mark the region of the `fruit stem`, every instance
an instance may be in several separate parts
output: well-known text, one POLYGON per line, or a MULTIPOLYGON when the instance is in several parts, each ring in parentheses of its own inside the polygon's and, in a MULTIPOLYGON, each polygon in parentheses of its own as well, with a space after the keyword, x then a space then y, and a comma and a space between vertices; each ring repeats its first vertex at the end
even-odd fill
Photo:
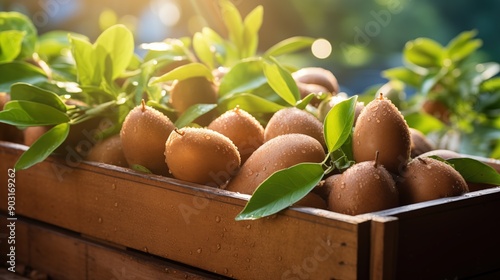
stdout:
POLYGON ((144 99, 141 100, 141 104, 142 108, 141 106, 141 111, 144 112, 146 111, 146 107, 144 99))
POLYGON ((185 134, 185 132, 183 131, 181 131, 177 128, 175 128, 174 131, 181 136, 184 136, 185 134))
POLYGON ((384 100, 384 96, 382 92, 380 92, 379 95, 378 100, 384 100))
POLYGON ((377 168, 379 155, 379 151, 377 150, 375 154, 374 167, 377 168))

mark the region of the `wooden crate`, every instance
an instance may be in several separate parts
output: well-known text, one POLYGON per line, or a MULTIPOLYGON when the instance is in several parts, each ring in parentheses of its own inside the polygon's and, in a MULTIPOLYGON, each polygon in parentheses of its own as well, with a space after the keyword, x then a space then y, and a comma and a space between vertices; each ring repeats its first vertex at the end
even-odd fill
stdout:
MULTIPOLYGON (((145 175, 109 165, 85 163, 71 158, 50 157, 45 161, 30 168, 16 173, 16 214, 21 221, 26 218, 52 225, 75 233, 121 247, 134 249, 152 255, 227 277, 244 279, 369 279, 370 267, 370 217, 342 215, 328 211, 303 207, 292 208, 270 217, 254 221, 235 221, 234 217, 242 210, 249 196, 184 182, 166 177, 145 175)), ((0 142, 0 182, 7 182, 7 169, 11 168, 26 147, 12 143, 0 142)), ((6 197, 8 188, 0 188, 0 197, 6 197)), ((6 212, 7 203, 0 203, 0 211, 6 212)), ((37 242, 28 235, 28 242, 37 242)), ((38 258, 44 258, 44 253, 39 253, 38 258)), ((61 277, 58 279, 79 279, 61 277)))
POLYGON ((500 187, 472 192, 458 197, 446 198, 400 207, 372 214, 371 239, 371 275, 373 279, 500 279, 500 187))

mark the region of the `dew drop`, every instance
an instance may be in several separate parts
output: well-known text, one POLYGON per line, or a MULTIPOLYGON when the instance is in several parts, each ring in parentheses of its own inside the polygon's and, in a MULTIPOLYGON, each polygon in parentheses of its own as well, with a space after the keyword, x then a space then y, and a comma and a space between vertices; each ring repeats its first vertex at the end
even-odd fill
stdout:
POLYGON ((379 118, 377 118, 376 121, 378 123, 380 123, 381 122, 379 118))
POLYGON ((251 225, 250 224, 246 226, 247 229, 251 229, 251 225))
POLYGON ((224 270, 225 275, 226 274, 228 273, 228 269, 226 267, 224 270))
POLYGON ((218 224, 221 220, 222 219, 218 216, 217 217, 216 215, 215 220, 218 224))
POLYGON ((115 190, 116 190, 116 185, 114 184, 112 184, 112 189, 115 190))
POLYGON ((198 254, 202 253, 202 248, 198 248, 197 251, 198 254))
POLYGON ((278 261, 282 261, 283 257, 282 259, 282 256, 279 256, 278 259, 278 261))
POLYGON ((116 207, 118 207, 118 202, 115 202, 114 205, 116 207))
POLYGON ((210 140, 212 138, 208 135, 206 135, 205 138, 206 140, 210 140))
POLYGON ((221 244, 217 244, 217 250, 220 250, 221 248, 221 244))
POLYGON ((148 252, 148 248, 146 246, 145 248, 144 246, 143 251, 147 253, 148 252))
POLYGON ((378 174, 374 174, 374 176, 376 179, 380 179, 380 176, 378 174))
POLYGON ((102 223, 103 221, 101 217, 98 218, 98 223, 102 223))

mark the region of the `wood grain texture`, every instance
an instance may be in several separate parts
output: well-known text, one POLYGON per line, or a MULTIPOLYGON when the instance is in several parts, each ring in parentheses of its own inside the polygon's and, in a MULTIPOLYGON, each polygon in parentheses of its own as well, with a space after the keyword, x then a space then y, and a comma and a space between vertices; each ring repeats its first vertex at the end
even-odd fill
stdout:
POLYGON ((371 223, 370 260, 370 275, 371 279, 383 279, 388 280, 395 279, 395 270, 397 266, 397 252, 398 230, 398 219, 393 217, 386 217, 374 216, 371 223))
MULTIPOLYGON (((16 175, 17 214, 100 239, 222 275, 242 279, 261 279, 264 274, 271 279, 358 279, 368 277, 370 225, 369 219, 344 215, 322 210, 307 208, 294 208, 270 217, 254 221, 235 221, 234 217, 241 211, 248 197, 226 191, 188 183, 164 177, 139 174, 126 169, 105 165, 76 162, 66 158, 51 157, 45 161, 27 170, 18 171, 16 175)), ((0 144, 0 181, 6 180, 6 169, 11 166, 22 152, 22 146, 4 143, 0 144)), ((1 195, 6 189, 0 189, 1 195)))
MULTIPOLYGON (((75 280, 98 279, 197 279, 224 279, 223 277, 180 265, 160 258, 156 258, 149 255, 124 249, 119 249, 92 241, 81 237, 76 233, 28 219, 18 219, 17 229, 22 232, 27 233, 18 239, 18 245, 24 249, 17 252, 18 264, 31 270, 36 270, 54 280, 61 279, 75 280)), ((5 219, 5 216, 0 214, 0 218, 5 219)))

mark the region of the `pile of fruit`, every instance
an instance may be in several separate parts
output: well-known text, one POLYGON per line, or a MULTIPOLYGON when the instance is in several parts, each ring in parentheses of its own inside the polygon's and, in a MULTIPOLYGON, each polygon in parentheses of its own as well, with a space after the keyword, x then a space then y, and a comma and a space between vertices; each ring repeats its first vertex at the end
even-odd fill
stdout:
POLYGON ((368 103, 358 102, 358 97, 340 93, 337 79, 331 71, 317 67, 298 68, 286 63, 281 55, 309 48, 314 40, 306 37, 289 38, 275 45, 261 55, 257 54, 258 36, 263 10, 259 5, 243 19, 231 2, 224 0, 220 2, 222 18, 228 29, 228 40, 207 27, 190 38, 168 39, 162 42, 140 45, 147 52, 143 58, 134 54, 133 34, 124 26, 116 25, 105 30, 93 44, 83 35, 54 32, 38 36, 28 19, 17 13, 1 13, 0 35, 8 32, 18 40, 1 51, 0 72, 11 74, 0 77, 0 110, 0 136, 5 140, 22 143, 30 147, 19 159, 15 166, 18 170, 28 168, 42 161, 54 152, 69 161, 74 159, 100 162, 222 189, 252 195, 246 207, 236 219, 254 219, 273 214, 292 205, 316 207, 351 215, 356 215, 439 198, 460 195, 468 191, 500 185, 500 175, 490 167, 472 159, 436 151, 422 133, 409 127, 404 117, 396 106, 380 92, 371 96, 368 103))

